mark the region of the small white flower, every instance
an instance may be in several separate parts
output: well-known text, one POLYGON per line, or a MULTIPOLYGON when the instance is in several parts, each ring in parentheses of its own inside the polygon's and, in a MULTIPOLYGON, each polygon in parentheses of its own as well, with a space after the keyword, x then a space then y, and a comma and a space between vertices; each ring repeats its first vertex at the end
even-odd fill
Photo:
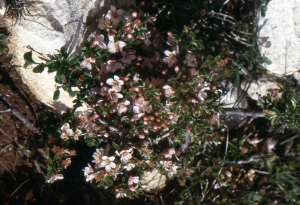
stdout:
POLYGON ((127 112, 127 107, 130 103, 127 99, 126 101, 119 103, 117 107, 118 114, 120 117, 122 113, 127 112))
POLYGON ((142 105, 144 101, 144 97, 142 96, 134 100, 134 105, 142 106, 142 105))
POLYGON ((132 170, 135 166, 136 165, 132 163, 128 163, 127 165, 122 168, 126 169, 128 171, 132 170))
POLYGON ((94 172, 94 171, 89 163, 87 168, 86 166, 84 170, 83 169, 84 173, 84 176, 88 176, 90 174, 94 172))
POLYGON ((171 52, 167 50, 164 52, 167 57, 163 58, 163 61, 168 64, 168 67, 172 67, 174 63, 178 62, 177 61, 177 59, 176 54, 178 54, 174 51, 171 52))
POLYGON ((103 86, 101 89, 100 95, 103 96, 108 96, 108 92, 109 88, 107 86, 103 86))
POLYGON ((97 175, 101 172, 97 172, 93 173, 90 173, 90 174, 86 176, 86 181, 88 182, 92 180, 97 178, 97 175))
POLYGON ((128 180, 128 185, 131 186, 135 183, 135 184, 139 183, 139 176, 130 176, 128 180))
POLYGON ((207 93, 203 91, 205 90, 203 89, 202 89, 197 93, 197 97, 200 102, 203 101, 205 101, 203 100, 207 97, 207 93))
POLYGON ((61 128, 61 133, 60 137, 63 139, 68 139, 68 136, 73 136, 73 131, 74 130, 70 129, 70 127, 69 123, 64 123, 62 127, 61 128))
POLYGON ((63 179, 64 178, 62 174, 56 174, 52 175, 50 179, 45 182, 49 183, 52 183, 57 180, 63 179))
POLYGON ((132 148, 130 148, 126 150, 122 150, 120 153, 121 157, 121 161, 126 164, 132 157, 132 148))
POLYGON ((122 52, 123 58, 122 57, 121 62, 127 65, 129 65, 133 62, 131 61, 137 58, 136 57, 133 53, 134 52, 123 52, 125 51, 122 52))
POLYGON ((107 47, 105 43, 103 42, 104 38, 104 36, 102 35, 94 35, 93 40, 92 47, 94 47, 98 46, 102 48, 102 49, 106 49, 107 47))
POLYGON ((157 86, 161 86, 164 82, 164 80, 159 78, 151 78, 151 79, 150 81, 148 77, 147 76, 145 83, 146 86, 152 85, 157 86))
POLYGON ((107 62, 106 69, 108 72, 112 72, 112 73, 116 72, 116 70, 121 68, 122 66, 122 64, 121 63, 116 61, 117 60, 110 60, 107 62))
POLYGON ((179 167, 173 164, 171 167, 171 168, 168 169, 168 176, 169 178, 173 177, 173 175, 177 173, 177 168, 179 167))
POLYGON ((184 63, 189 67, 196 67, 196 59, 194 54, 191 54, 193 53, 189 51, 187 54, 186 54, 184 63))
POLYGON ((99 25, 97 26, 101 29, 105 29, 109 27, 111 22, 109 16, 104 16, 106 17, 99 20, 99 25))
POLYGON ((167 40, 167 44, 173 47, 171 48, 176 51, 177 49, 178 51, 178 40, 173 37, 174 36, 168 35, 167 40))
POLYGON ((171 124, 176 124, 180 116, 179 116, 174 113, 168 113, 169 115, 169 117, 171 124))
POLYGON ((134 83, 137 83, 140 79, 140 75, 137 73, 135 73, 132 79, 133 84, 134 83))
POLYGON ((134 118, 135 122, 137 120, 144 115, 144 113, 142 109, 138 106, 137 105, 132 107, 134 108, 132 109, 135 114, 133 118, 134 118))
POLYGON ((116 10, 116 7, 115 6, 111 6, 111 10, 108 11, 107 18, 111 20, 116 28, 119 24, 120 20, 122 20, 123 10, 121 9, 116 10))
POLYGON ((96 148, 96 152, 94 152, 93 156, 94 160, 91 160, 93 161, 91 162, 96 164, 96 166, 100 167, 102 162, 103 152, 103 150, 97 149, 96 148))
POLYGON ((94 63, 96 60, 93 58, 86 58, 80 63, 80 67, 83 68, 85 68, 89 70, 92 70, 92 64, 90 63, 94 63))
POLYGON ((108 44, 108 49, 111 53, 115 53, 123 50, 123 47, 127 46, 126 45, 126 43, 122 41, 119 41, 115 42, 114 40, 110 40, 108 44))
POLYGON ((116 195, 116 198, 123 198, 127 196, 126 193, 125 193, 121 191, 117 193, 119 194, 116 195))
POLYGON ((113 162, 115 159, 115 157, 114 156, 110 157, 104 156, 102 158, 101 166, 99 167, 105 167, 105 170, 108 172, 112 169, 116 168, 116 164, 113 162))
POLYGON ((167 97, 171 97, 174 93, 174 92, 173 88, 168 85, 164 85, 166 86, 163 86, 163 88, 165 92, 165 96, 167 97))
POLYGON ((143 111, 148 113, 149 114, 152 110, 152 105, 149 105, 149 101, 144 101, 142 105, 141 106, 141 107, 143 111))
POLYGON ((114 78, 115 79, 109 78, 106 82, 107 84, 112 86, 112 88, 118 92, 122 91, 121 90, 121 87, 124 83, 119 77, 115 75, 114 78))
POLYGON ((144 38, 144 42, 146 46, 150 46, 151 45, 151 41, 148 39, 151 38, 151 34, 149 30, 145 35, 144 38))
POLYGON ((119 93, 115 90, 114 89, 110 89, 109 88, 108 93, 110 97, 114 102, 118 102, 119 97, 120 98, 123 98, 123 95, 119 93))
POLYGON ((171 159, 173 154, 175 154, 176 153, 174 148, 167 148, 169 149, 165 149, 162 154, 163 154, 165 158, 170 158, 171 159))

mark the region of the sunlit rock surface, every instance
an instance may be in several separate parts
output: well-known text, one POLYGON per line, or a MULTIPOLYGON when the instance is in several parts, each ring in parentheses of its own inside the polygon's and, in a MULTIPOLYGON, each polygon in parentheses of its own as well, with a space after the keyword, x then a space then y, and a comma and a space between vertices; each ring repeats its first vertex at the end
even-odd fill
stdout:
MULTIPOLYGON (((32 67, 25 69, 23 68, 24 62, 23 56, 25 52, 31 51, 26 46, 30 46, 35 50, 41 53, 48 54, 55 54, 63 45, 70 52, 78 51, 82 42, 91 32, 96 30, 97 26, 96 18, 99 18, 108 11, 111 5, 115 5, 124 9, 134 2, 133 0, 120 1, 100 0, 78 0, 74 1, 64 0, 49 0, 33 1, 27 0, 30 13, 25 12, 23 17, 16 21, 16 19, 6 19, 6 24, 11 34, 9 41, 10 52, 14 54, 13 64, 17 66, 24 82, 40 101, 53 108, 59 113, 63 112, 68 108, 72 108, 73 104, 73 99, 65 92, 61 89, 61 95, 58 101, 52 101, 53 95, 55 90, 54 73, 49 74, 45 71, 41 74, 36 74, 32 72, 32 67)), ((5 6, 2 0, 0 0, 0 6, 2 5, 0 13, 2 19, 5 11, 5 6)), ((41 62, 34 53, 33 59, 37 62, 41 62)))
POLYGON ((259 26, 261 27, 259 35, 261 44, 261 53, 266 56, 272 61, 272 65, 265 65, 268 71, 277 75, 280 76, 288 74, 291 74, 296 71, 300 70, 300 4, 300 0, 271 0, 268 5, 266 15, 265 17, 260 19, 259 26))

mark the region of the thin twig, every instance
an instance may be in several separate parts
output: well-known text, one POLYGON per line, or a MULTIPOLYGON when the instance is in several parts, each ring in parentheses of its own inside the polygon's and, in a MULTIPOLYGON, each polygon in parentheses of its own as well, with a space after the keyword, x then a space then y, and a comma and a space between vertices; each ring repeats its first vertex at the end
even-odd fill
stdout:
POLYGON ((160 137, 157 137, 156 140, 156 144, 161 140, 169 136, 172 131, 173 133, 174 129, 173 129, 171 130, 165 134, 160 137))
POLYGON ((225 108, 226 113, 224 114, 221 113, 221 115, 237 115, 243 117, 261 118, 265 117, 265 114, 263 112, 259 112, 255 111, 250 112, 243 109, 231 108, 225 108))

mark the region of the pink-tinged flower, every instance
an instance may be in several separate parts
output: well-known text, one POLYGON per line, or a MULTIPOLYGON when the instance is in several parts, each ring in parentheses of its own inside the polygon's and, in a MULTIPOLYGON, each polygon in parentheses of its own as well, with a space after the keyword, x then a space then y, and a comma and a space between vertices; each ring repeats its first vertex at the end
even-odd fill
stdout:
POLYGON ((134 83, 137 83, 140 79, 140 75, 137 73, 135 73, 132 79, 133 84, 134 83))
POLYGON ((80 63, 80 67, 83 68, 85 68, 89 70, 92 70, 92 64, 90 63, 95 63, 96 59, 94 58, 86 58, 80 63))
POLYGON ((126 21, 125 26, 124 30, 125 30, 127 34, 130 34, 134 32, 133 22, 132 21, 131 16, 127 16, 125 17, 126 21))
POLYGON ((122 66, 122 64, 121 63, 116 61, 117 60, 110 60, 107 62, 106 69, 108 72, 112 72, 112 73, 116 72, 116 70, 121 68, 122 66))
POLYGON ((191 52, 190 51, 186 54, 184 63, 189 67, 196 67, 196 62, 197 64, 196 60, 195 55, 191 52))
POLYGON ((151 38, 151 34, 149 30, 145 35, 144 38, 144 43, 146 46, 150 46, 151 44, 151 42, 149 38, 151 38))
POLYGON ((174 51, 171 52, 167 50, 164 52, 167 57, 163 58, 163 62, 167 63, 168 65, 168 67, 172 67, 174 63, 178 62, 177 61, 177 59, 176 54, 178 54, 174 51))
POLYGON ((160 164, 167 170, 172 167, 173 163, 172 165, 172 161, 167 161, 163 160, 159 162, 161 163, 160 164))
POLYGON ((205 90, 203 89, 202 89, 197 93, 197 97, 200 102, 203 101, 205 101, 203 100, 207 97, 207 93, 203 91, 205 90))
POLYGON ((172 35, 168 35, 167 40, 167 44, 173 47, 172 48, 172 49, 178 52, 179 52, 178 49, 178 40, 173 37, 172 35))
POLYGON ((117 106, 118 115, 121 116, 122 113, 127 112, 127 107, 130 103, 127 99, 126 101, 119 103, 117 106))
POLYGON ((120 153, 121 159, 122 162, 126 164, 127 162, 128 164, 128 162, 132 157, 132 148, 130 148, 126 150, 122 150, 120 153))
POLYGON ((169 149, 165 149, 162 154, 163 154, 165 158, 172 158, 172 155, 176 153, 174 148, 167 148, 169 149))
POLYGON ((168 113, 169 115, 169 117, 171 124, 176 124, 180 116, 179 116, 174 113, 170 113, 172 112, 168 113))
POLYGON ((114 156, 110 157, 104 156, 103 155, 102 160, 100 167, 105 167, 105 170, 108 172, 110 172, 110 170, 116 168, 116 164, 113 162, 115 159, 115 157, 114 156))
POLYGON ((68 136, 72 136, 73 135, 73 131, 74 130, 70 129, 70 125, 68 123, 64 123, 62 127, 61 128, 61 133, 60 137, 63 139, 68 139, 68 136))
POLYGON ((117 195, 116 193, 116 198, 123 198, 127 196, 126 193, 125 193, 122 191, 118 191, 117 195))
POLYGON ((135 114, 133 118, 135 121, 137 120, 144 115, 144 113, 142 109, 138 106, 133 106, 133 109, 132 109, 135 114))
POLYGON ((145 112, 150 113, 152 110, 152 105, 149 105, 149 101, 144 101, 142 105, 141 106, 142 110, 145 112))
POLYGON ((123 10, 121 9, 116 10, 116 7, 115 6, 111 6, 111 10, 109 10, 107 15, 105 15, 109 18, 107 19, 110 19, 113 23, 116 28, 119 24, 120 20, 122 20, 123 10))
POLYGON ((52 183, 57 180, 63 179, 64 178, 62 174, 53 174, 50 179, 45 182, 50 183, 52 183))
POLYGON ((168 176, 169 178, 173 177, 173 175, 177 173, 177 168, 179 167, 173 164, 167 171, 168 171, 168 176))
POLYGON ((151 80, 149 80, 148 76, 145 81, 145 85, 147 86, 152 85, 157 87, 162 85, 164 82, 164 80, 159 78, 155 79, 157 78, 151 78, 151 80))
POLYGON ((134 186, 129 186, 130 191, 134 192, 135 190, 136 192, 136 187, 134 186))
POLYGON ((134 52, 123 52, 125 51, 122 52, 123 58, 122 57, 121 62, 127 65, 129 65, 133 62, 131 61, 137 58, 136 57, 133 53, 134 52))
POLYGON ((71 164, 71 158, 68 158, 64 160, 63 159, 62 163, 65 169, 71 164))
POLYGON ((119 77, 115 75, 114 78, 115 79, 109 78, 106 82, 107 84, 112 86, 112 87, 115 91, 119 92, 121 91, 121 87, 124 83, 119 77))
POLYGON ((113 89, 109 89, 108 92, 110 97, 114 102, 118 102, 119 97, 120 98, 123 98, 123 95, 119 93, 115 90, 113 89))
POLYGON ((93 40, 92 47, 94 47, 98 46, 102 48, 103 49, 107 49, 107 47, 105 43, 103 42, 104 38, 104 36, 102 35, 94 35, 93 40))
POLYGON ((103 154, 103 150, 97 149, 96 148, 96 152, 94 152, 93 156, 94 160, 91 160, 93 161, 91 162, 96 164, 96 166, 101 167, 102 160, 103 154))
POLYGON ((135 164, 131 163, 127 163, 129 164, 126 164, 126 166, 122 167, 128 171, 132 170, 135 166, 135 164))
POLYGON ((101 173, 99 170, 98 172, 92 173, 90 173, 90 174, 86 176, 86 181, 88 182, 94 179, 96 179, 98 182, 100 178, 101 180, 101 173))
POLYGON ((142 106, 142 105, 144 101, 144 97, 142 96, 134 100, 134 105, 142 106))
POLYGON ((114 40, 110 40, 108 44, 108 49, 111 53, 115 53, 123 50, 123 47, 127 46, 126 45, 126 43, 122 41, 119 41, 115 42, 114 40))
POLYGON ((87 168, 86 166, 84 170, 83 169, 84 173, 84 176, 88 176, 89 174, 94 173, 94 171, 90 164, 89 163, 87 168))
POLYGON ((276 147, 277 142, 272 138, 268 138, 265 143, 266 143, 267 147, 267 151, 270 152, 276 147))
POLYGON ((82 133, 80 129, 79 131, 78 127, 73 133, 73 135, 72 135, 74 139, 75 140, 79 140, 79 137, 82 133))
POLYGON ((131 186, 134 184, 140 183, 139 182, 139 176, 130 176, 128 180, 128 185, 131 186))
POLYGON ((172 87, 168 86, 170 85, 165 85, 164 87, 163 85, 164 92, 165 90, 165 96, 168 98, 172 96, 173 96, 174 92, 175 92, 172 87))
POLYGON ((109 88, 107 86, 103 86, 101 89, 100 95, 103 96, 108 96, 109 95, 108 92, 109 88))
POLYGON ((101 29, 106 29, 110 27, 111 22, 109 16, 104 16, 106 17, 101 19, 100 18, 98 27, 101 29))

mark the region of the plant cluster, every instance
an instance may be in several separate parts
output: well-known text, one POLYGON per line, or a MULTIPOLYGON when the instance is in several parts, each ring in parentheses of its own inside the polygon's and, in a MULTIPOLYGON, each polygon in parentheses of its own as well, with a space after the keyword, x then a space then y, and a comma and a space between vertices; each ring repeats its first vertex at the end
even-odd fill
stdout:
MULTIPOLYGON (((87 181, 109 190, 118 198, 136 198, 148 193, 156 193, 160 191, 169 196, 162 200, 174 203, 236 203, 246 199, 251 203, 268 201, 266 192, 262 193, 255 191, 254 186, 262 186, 254 181, 261 178, 268 184, 266 176, 272 173, 272 165, 276 160, 275 148, 276 142, 270 138, 257 140, 243 130, 242 135, 230 140, 229 130, 223 125, 224 131, 218 129, 219 114, 224 113, 222 99, 226 90, 222 85, 221 80, 233 81, 238 88, 241 79, 251 80, 260 72, 261 64, 271 62, 259 54, 257 42, 257 25, 249 23, 257 20, 255 13, 245 12, 248 8, 264 13, 268 1, 237 1, 233 2, 213 1, 165 1, 137 2, 137 7, 127 10, 117 9, 114 5, 99 21, 98 29, 85 41, 80 54, 69 55, 64 48, 42 63, 36 63, 32 57, 32 51, 25 54, 25 67, 36 64, 32 71, 39 73, 48 67, 48 72, 56 72, 55 80, 58 85, 53 97, 57 101, 61 88, 75 98, 73 111, 66 113, 65 123, 56 131, 57 141, 52 145, 47 157, 48 171, 46 178, 50 183, 63 178, 64 170, 68 168, 76 154, 75 144, 85 143, 94 151, 91 161, 87 163, 82 173, 87 181), (146 175, 150 172, 158 172, 161 181, 167 181, 165 191, 161 191, 159 187, 147 188, 146 175), (80 105, 85 102, 89 107, 88 111, 75 112, 80 105)), ((286 128, 299 129, 298 116, 299 100, 292 98, 288 102, 279 100, 276 96, 278 90, 274 90, 260 105, 274 126, 282 123, 286 128), (278 107, 285 109, 286 115, 278 107)))

